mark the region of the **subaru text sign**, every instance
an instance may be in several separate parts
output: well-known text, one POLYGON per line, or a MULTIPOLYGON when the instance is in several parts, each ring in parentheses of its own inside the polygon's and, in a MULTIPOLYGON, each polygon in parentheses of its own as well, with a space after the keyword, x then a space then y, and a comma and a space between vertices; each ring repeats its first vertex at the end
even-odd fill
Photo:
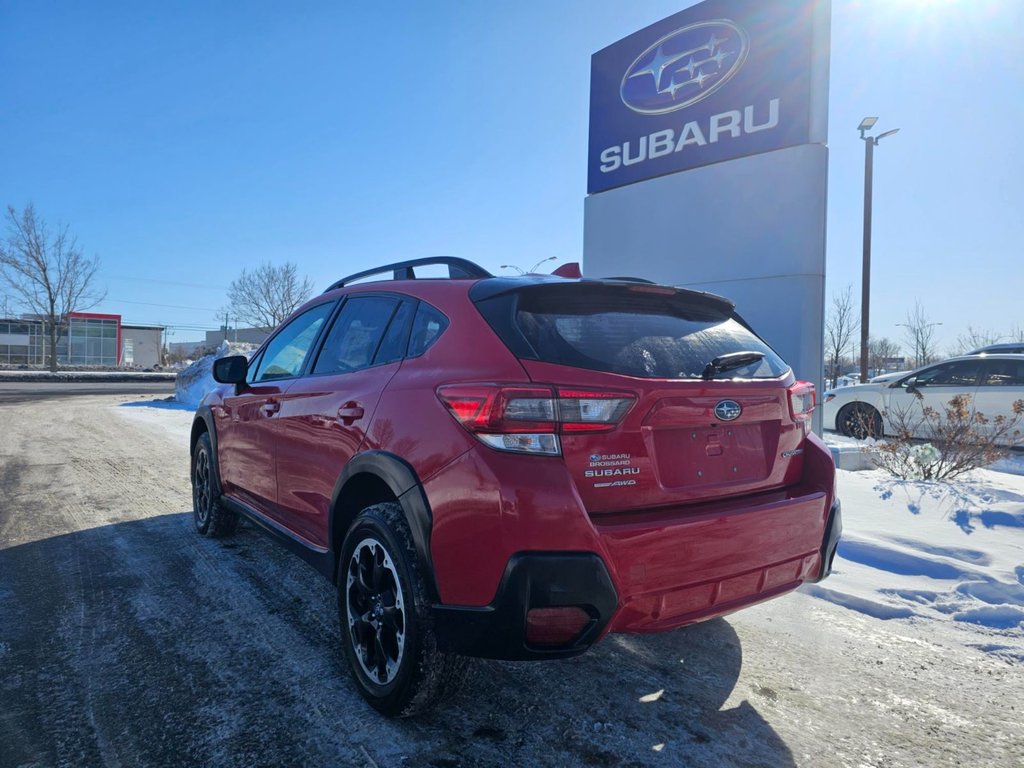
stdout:
POLYGON ((817 39, 821 25, 815 23, 820 0, 708 0, 631 35, 592 56, 591 81, 588 193, 594 193, 657 176, 744 156, 807 143, 823 142, 827 107, 827 43, 817 39))

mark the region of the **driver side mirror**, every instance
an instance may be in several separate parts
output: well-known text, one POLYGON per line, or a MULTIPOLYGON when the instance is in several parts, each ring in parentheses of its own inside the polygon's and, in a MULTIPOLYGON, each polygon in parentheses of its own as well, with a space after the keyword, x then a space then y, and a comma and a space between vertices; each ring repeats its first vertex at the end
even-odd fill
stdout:
POLYGON ((915 394, 919 392, 917 385, 917 377, 913 376, 904 381, 904 385, 908 393, 915 394))
POLYGON ((248 371, 248 359, 243 355, 234 355, 220 358, 214 361, 212 373, 215 380, 220 383, 233 384, 241 384, 245 382, 248 371))

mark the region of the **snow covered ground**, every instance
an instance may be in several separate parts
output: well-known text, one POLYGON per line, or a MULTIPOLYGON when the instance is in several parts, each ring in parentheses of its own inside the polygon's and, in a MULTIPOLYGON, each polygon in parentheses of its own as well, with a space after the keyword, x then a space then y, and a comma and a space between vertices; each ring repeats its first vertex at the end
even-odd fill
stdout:
POLYGON ((857 472, 839 471, 839 491, 843 504, 844 530, 833 575, 822 584, 803 586, 803 592, 879 619, 920 622, 941 621, 960 625, 964 642, 980 650, 1024 662, 1024 477, 988 470, 977 470, 969 480, 952 483, 895 480, 880 470, 857 472))
POLYGON ((114 409, 116 413, 140 425, 152 433, 164 436, 182 445, 187 446, 190 438, 191 426, 195 410, 194 406, 178 402, 172 398, 154 400, 146 395, 135 400, 122 403, 114 409))

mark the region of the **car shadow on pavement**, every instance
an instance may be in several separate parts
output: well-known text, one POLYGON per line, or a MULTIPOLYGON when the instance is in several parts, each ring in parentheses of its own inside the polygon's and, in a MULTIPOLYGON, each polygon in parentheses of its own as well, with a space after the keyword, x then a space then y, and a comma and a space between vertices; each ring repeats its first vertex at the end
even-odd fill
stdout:
POLYGON ((610 636, 582 657, 537 663, 475 662, 464 690, 440 709, 414 720, 388 721, 366 706, 351 683, 339 638, 333 587, 316 572, 247 525, 228 540, 204 539, 193 532, 190 511, 104 525, 18 544, 0 540, 0 765, 41 764, 220 765, 287 764, 408 766, 613 765, 794 765, 790 750, 750 701, 733 696, 742 664, 742 644, 729 622, 721 619, 656 636, 610 636))

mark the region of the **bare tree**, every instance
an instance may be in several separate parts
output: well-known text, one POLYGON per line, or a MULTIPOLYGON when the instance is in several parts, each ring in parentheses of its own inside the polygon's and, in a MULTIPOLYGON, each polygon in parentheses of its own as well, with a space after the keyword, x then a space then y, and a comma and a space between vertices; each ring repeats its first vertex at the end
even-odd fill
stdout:
POLYGON ((931 322, 920 302, 915 300, 914 310, 907 313, 906 322, 903 326, 907 329, 905 333, 909 347, 913 350, 915 368, 924 365, 932 361, 936 356, 935 327, 942 323, 931 322))
POLYGON ((825 349, 829 364, 831 378, 834 382, 839 377, 841 360, 852 351, 853 339, 859 328, 859 323, 856 318, 851 295, 852 288, 848 285, 842 293, 833 295, 825 324, 825 349))
POLYGON ((868 347, 869 355, 869 366, 875 371, 876 375, 880 372, 885 370, 889 360, 898 356, 900 352, 900 348, 898 344, 884 337, 877 339, 873 337, 869 339, 868 347))
POLYGON ((7 207, 7 234, 0 246, 0 276, 10 287, 18 302, 43 321, 49 348, 49 369, 57 371, 57 346, 66 331, 69 313, 92 308, 106 296, 94 284, 99 265, 99 257, 85 258, 67 227, 59 225, 52 234, 44 221, 36 215, 33 204, 29 204, 19 213, 11 206, 7 207))
POLYGON ((1009 332, 1007 340, 1010 342, 1017 342, 1024 343, 1024 326, 1019 325, 1015 325, 1009 332))
POLYGON ((266 262, 251 270, 244 269, 239 277, 231 283, 228 294, 231 313, 241 322, 266 331, 272 330, 310 297, 314 287, 308 278, 299 278, 297 266, 289 261, 279 267, 266 262))
POLYGON ((969 325, 967 331, 958 336, 955 344, 950 350, 950 356, 964 355, 983 347, 998 343, 1004 339, 1003 335, 992 331, 977 329, 969 325))

